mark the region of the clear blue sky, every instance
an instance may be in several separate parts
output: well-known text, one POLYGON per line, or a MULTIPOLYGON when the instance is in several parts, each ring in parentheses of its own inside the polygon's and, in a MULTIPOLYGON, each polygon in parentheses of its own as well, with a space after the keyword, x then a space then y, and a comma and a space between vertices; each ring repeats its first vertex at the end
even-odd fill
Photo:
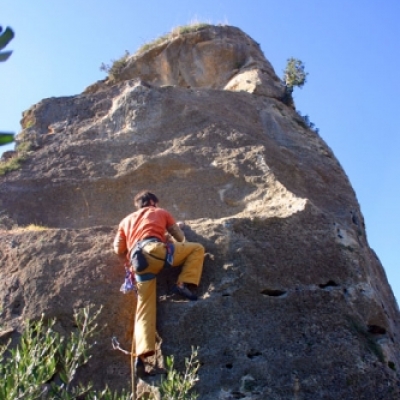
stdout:
POLYGON ((280 77, 289 56, 303 60, 309 73, 308 81, 303 89, 294 92, 297 109, 308 115, 320 130, 321 135, 334 152, 349 177, 357 195, 366 222, 367 234, 370 245, 381 259, 396 297, 400 300, 400 274, 399 267, 400 245, 400 189, 399 184, 400 162, 400 117, 399 113, 400 73, 400 0, 394 0, 239 0, 164 1, 104 0, 41 0, 29 1, 1 0, 0 25, 13 27, 17 35, 7 48, 15 51, 8 61, 0 64, 0 130, 20 132, 21 112, 44 98, 79 94, 90 84, 106 76, 99 69, 100 64, 120 57, 126 50, 133 52, 142 44, 170 31, 173 27, 186 24, 195 19, 212 23, 224 23, 239 27, 259 43, 265 55, 280 77))

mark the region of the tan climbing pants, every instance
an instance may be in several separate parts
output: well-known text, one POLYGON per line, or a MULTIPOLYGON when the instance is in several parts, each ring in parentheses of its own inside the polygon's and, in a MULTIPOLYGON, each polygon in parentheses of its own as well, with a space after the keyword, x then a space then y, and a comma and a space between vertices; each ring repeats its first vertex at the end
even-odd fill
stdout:
MULTIPOLYGON (((136 354, 146 356, 154 354, 155 350, 156 328, 156 279, 154 278, 143 282, 137 282, 138 296, 135 321, 135 330, 136 354)), ((204 248, 201 244, 192 242, 175 243, 173 267, 182 266, 182 270, 178 278, 178 282, 182 282, 197 285, 199 284, 202 272, 204 256, 204 248)), ((151 242, 144 246, 144 254, 149 264, 147 268, 138 275, 153 273, 152 274, 156 275, 163 269, 166 252, 165 244, 158 242, 151 242)))

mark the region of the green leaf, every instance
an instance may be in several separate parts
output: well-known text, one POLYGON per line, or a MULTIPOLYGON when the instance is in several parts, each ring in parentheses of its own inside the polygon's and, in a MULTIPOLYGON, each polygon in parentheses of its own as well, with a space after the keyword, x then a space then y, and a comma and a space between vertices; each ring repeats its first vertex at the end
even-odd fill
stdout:
POLYGON ((14 140, 14 134, 12 133, 1 133, 0 131, 0 146, 3 145, 5 145, 13 142, 14 140))
POLYGON ((59 376, 63 383, 67 384, 68 382, 68 378, 66 374, 64 372, 60 371, 59 376))
POLYGON ((8 27, 7 27, 5 31, 1 34, 0 35, 0 50, 1 50, 6 47, 9 42, 13 39, 15 35, 12 29, 8 27))
POLYGON ((11 56, 12 52, 13 51, 7 51, 3 52, 0 52, 0 62, 4 62, 5 61, 11 56))

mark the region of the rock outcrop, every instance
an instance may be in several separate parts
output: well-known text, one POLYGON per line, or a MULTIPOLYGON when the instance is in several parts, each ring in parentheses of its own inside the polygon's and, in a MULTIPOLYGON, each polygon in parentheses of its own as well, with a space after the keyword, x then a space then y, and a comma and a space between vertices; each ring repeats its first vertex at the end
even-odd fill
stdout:
POLYGON ((135 296, 118 292, 123 279, 123 262, 111 252, 111 244, 118 222, 132 210, 132 198, 141 189, 151 189, 161 198, 161 205, 186 222, 186 238, 201 242, 214 258, 206 258, 198 302, 184 302, 170 293, 177 271, 163 271, 158 280, 158 330, 161 345, 153 364, 160 366, 164 355, 174 354, 179 368, 193 346, 199 346, 202 365, 197 389, 201 399, 399 399, 399 310, 380 261, 368 245, 362 214, 349 180, 329 147, 283 99, 285 89, 256 43, 237 28, 210 26, 172 38, 129 60, 118 79, 95 83, 82 94, 71 97, 44 99, 24 113, 19 141, 31 143, 31 150, 22 168, 0 178, 1 213, 0 260, 1 264, 0 299, 2 310, 2 338, 17 337, 26 318, 35 319, 43 313, 58 320, 57 328, 65 334, 73 329, 72 311, 89 303, 104 307, 99 320, 103 327, 90 364, 80 372, 80 379, 91 378, 99 388, 106 383, 113 389, 130 386, 130 358, 111 349, 110 338, 115 335, 124 347, 129 349, 135 303, 135 296), (24 230, 28 224, 44 225, 48 229, 24 230))
POLYGON ((163 40, 157 40, 153 46, 146 45, 144 49, 136 54, 126 58, 118 67, 116 76, 112 75, 104 82, 99 82, 87 88, 85 92, 94 92, 105 86, 109 86, 119 82, 138 78, 158 87, 167 86, 178 86, 186 88, 206 88, 237 91, 244 91, 281 99, 285 93, 285 88, 275 73, 270 63, 266 60, 257 43, 239 29, 232 27, 218 27, 208 26, 207 29, 196 29, 183 35, 178 33, 166 35, 163 40))

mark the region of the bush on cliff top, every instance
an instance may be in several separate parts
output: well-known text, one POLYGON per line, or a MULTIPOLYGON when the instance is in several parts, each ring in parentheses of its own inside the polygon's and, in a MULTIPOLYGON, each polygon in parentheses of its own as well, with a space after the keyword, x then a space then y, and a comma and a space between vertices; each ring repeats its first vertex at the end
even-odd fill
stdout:
POLYGON ((180 35, 196 31, 211 25, 207 23, 194 22, 187 25, 175 27, 170 32, 155 39, 144 44, 137 50, 135 54, 139 54, 144 52, 158 45, 167 40, 169 40, 179 36, 180 35))
MULTIPOLYGON (((180 26, 173 28, 170 32, 159 37, 155 39, 145 43, 135 52, 135 55, 141 54, 162 43, 167 40, 169 40, 179 36, 180 35, 196 31, 205 27, 210 26, 210 24, 196 21, 186 25, 180 26)), ((127 64, 130 53, 126 50, 123 56, 115 60, 111 60, 111 64, 102 63, 99 70, 106 72, 111 80, 117 80, 122 71, 127 64)))

